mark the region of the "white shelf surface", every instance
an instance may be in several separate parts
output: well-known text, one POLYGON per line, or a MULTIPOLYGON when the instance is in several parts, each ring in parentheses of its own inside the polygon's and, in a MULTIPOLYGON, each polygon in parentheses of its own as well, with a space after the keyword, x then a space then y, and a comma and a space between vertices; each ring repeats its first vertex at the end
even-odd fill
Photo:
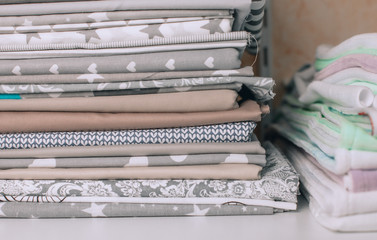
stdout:
POLYGON ((198 240, 205 239, 214 239, 218 240, 227 239, 237 240, 244 239, 288 239, 292 240, 296 239, 309 240, 314 239, 318 240, 332 239, 330 240, 345 239, 355 240, 370 239, 377 240, 377 233, 335 233, 328 230, 319 225, 310 214, 306 200, 300 197, 298 210, 294 212, 279 213, 274 215, 246 216, 197 217, 150 217, 128 218, 86 219, 0 219, 0 232, 3 239, 16 239, 61 240, 84 239, 96 240, 97 239, 105 240, 124 239, 152 239, 173 240, 192 239, 198 240))

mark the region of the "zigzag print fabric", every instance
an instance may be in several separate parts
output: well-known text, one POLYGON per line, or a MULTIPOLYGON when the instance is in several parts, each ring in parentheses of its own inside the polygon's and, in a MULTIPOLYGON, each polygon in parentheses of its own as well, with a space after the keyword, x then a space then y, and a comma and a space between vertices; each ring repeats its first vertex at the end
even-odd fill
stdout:
POLYGON ((190 143, 225 142, 247 142, 251 140, 253 131, 256 126, 255 122, 239 122, 235 123, 230 123, 213 125, 190 127, 156 129, 134 130, 100 131, 74 132, 50 132, 28 133, 4 134, 0 134, 0 149, 20 149, 43 148, 57 147, 80 146, 103 146, 116 145, 139 144, 155 144, 190 143))

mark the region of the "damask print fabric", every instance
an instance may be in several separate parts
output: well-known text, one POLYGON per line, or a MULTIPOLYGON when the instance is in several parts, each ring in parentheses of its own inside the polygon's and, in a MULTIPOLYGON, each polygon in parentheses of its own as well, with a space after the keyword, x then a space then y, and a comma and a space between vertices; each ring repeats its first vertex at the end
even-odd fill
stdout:
POLYGON ((12 180, 1 180, 0 194, 2 195, 2 201, 8 201, 71 202, 104 202, 108 201, 142 203, 160 203, 164 201, 180 203, 188 203, 211 202, 215 204, 222 204, 221 201, 235 201, 247 204, 248 201, 256 203, 253 205, 262 205, 269 200, 274 207, 274 201, 280 202, 281 209, 294 209, 297 201, 298 181, 298 175, 285 158, 270 142, 265 145, 267 152, 267 163, 261 174, 262 179, 253 181, 225 180, 224 181, 212 180, 109 180, 98 181, 64 180, 66 181, 50 180, 41 181, 33 180, 28 181, 12 180), (262 200, 259 204, 255 200, 262 200))
POLYGON ((234 0, 185 0, 178 2, 167 0, 134 0, 79 1, 37 0, 27 3, 23 0, 6 0, 0 7, 0 123, 0 155, 0 217, 57 217, 201 216, 270 214, 297 209, 298 176, 282 154, 269 143, 263 148, 253 133, 256 123, 269 113, 268 103, 274 96, 272 89, 275 83, 271 78, 255 77, 251 66, 241 68, 241 56, 245 49, 255 55, 261 33, 265 1, 234 0))

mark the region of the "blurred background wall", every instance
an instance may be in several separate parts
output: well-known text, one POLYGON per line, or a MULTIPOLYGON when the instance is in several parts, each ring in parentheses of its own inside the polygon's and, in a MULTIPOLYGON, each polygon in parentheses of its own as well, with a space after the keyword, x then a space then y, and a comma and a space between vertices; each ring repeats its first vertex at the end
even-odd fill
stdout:
POLYGON ((266 19, 268 24, 266 36, 262 41, 268 42, 268 55, 269 73, 277 82, 275 90, 277 94, 274 106, 278 104, 283 94, 283 83, 288 83, 291 77, 299 67, 305 63, 309 63, 314 61, 316 46, 323 43, 332 44, 337 44, 350 37, 357 34, 369 32, 377 32, 377 0, 268 0, 267 5, 266 19))

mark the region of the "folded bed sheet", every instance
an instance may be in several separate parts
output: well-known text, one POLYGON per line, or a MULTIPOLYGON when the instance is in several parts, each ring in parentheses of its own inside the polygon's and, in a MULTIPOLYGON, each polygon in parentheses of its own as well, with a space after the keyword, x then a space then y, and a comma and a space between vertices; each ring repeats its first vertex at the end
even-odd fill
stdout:
POLYGON ((249 205, 253 205, 266 206, 289 210, 293 210, 296 208, 298 185, 298 177, 295 171, 280 152, 270 144, 266 143, 267 157, 267 165, 262 171, 260 180, 249 181, 231 180, 105 180, 101 181, 79 180, 0 180, 0 197, 2 201, 37 202, 98 202, 141 203, 202 204, 222 204, 233 201, 249 205))
POLYGON ((110 145, 99 146, 69 147, 47 148, 14 149, 0 151, 0 158, 28 158, 32 157, 39 158, 68 157, 108 157, 131 156, 171 155, 192 154, 224 153, 233 153, 242 154, 246 153, 257 154, 265 154, 265 150, 257 139, 255 135, 252 135, 249 142, 225 143, 218 142, 216 143, 198 143, 152 144, 110 145))
POLYGON ((78 97, 68 98, 51 98, 29 99, 10 99, 0 100, 0 111, 16 111, 55 112, 105 112, 109 113, 130 112, 136 113, 157 112, 164 113, 173 112, 201 112, 229 110, 234 109, 239 107, 237 100, 238 93, 232 90, 224 90, 193 91, 185 92, 153 94, 116 96, 109 96, 90 98, 82 98, 78 97))
POLYGON ((60 147, 79 146, 103 146, 116 145, 139 144, 157 144, 180 143, 195 143, 218 142, 247 142, 251 140, 253 131, 256 126, 255 122, 239 122, 235 123, 229 123, 213 125, 175 128, 135 130, 94 131, 70 132, 49 132, 27 133, 0 134, 0 150, 13 149, 23 149, 60 147))
POLYGON ((259 154, 221 153, 213 153, 211 154, 195 154, 173 155, 161 155, 139 156, 102 157, 82 157, 60 158, 30 158, 8 159, 0 158, 0 169, 25 168, 116 168, 127 167, 154 166, 175 166, 198 165, 203 165, 218 164, 222 163, 227 164, 255 164, 263 167, 266 163, 266 158, 265 154, 259 154))
POLYGON ((45 203, 41 202, 37 203, 23 202, 4 202, 0 204, 0 218, 66 218, 121 217, 133 217, 190 216, 221 216, 244 215, 270 215, 277 211, 273 207, 259 206, 247 206, 240 204, 180 204, 157 204, 113 203, 109 202, 103 203, 84 203, 80 202, 74 203, 45 203))
POLYGON ((254 101, 249 100, 240 104, 239 108, 223 111, 197 112, 175 113, 111 113, 67 112, 0 112, 0 132, 4 133, 33 132, 70 131, 116 130, 135 129, 164 128, 174 127, 195 126, 235 122, 248 121, 259 122, 264 114, 269 112, 269 106, 260 106, 254 101))
POLYGON ((183 166, 167 166, 145 167, 111 168, 51 168, 37 168, 21 169, 23 168, 0 170, 0 179, 28 179, 32 180, 53 179, 74 179, 78 180, 113 179, 121 180, 122 179, 148 179, 152 180, 157 179, 165 179, 169 180, 176 179, 202 179, 233 180, 253 180, 260 179, 260 172, 263 167, 253 164, 215 164, 217 165, 183 166))

